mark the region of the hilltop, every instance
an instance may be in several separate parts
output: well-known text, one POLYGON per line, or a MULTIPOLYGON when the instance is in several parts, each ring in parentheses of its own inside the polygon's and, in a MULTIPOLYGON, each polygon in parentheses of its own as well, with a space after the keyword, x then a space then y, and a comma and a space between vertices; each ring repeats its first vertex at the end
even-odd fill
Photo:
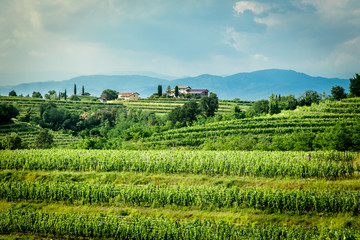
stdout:
POLYGON ((26 83, 13 86, 0 86, 0 95, 7 95, 13 88, 18 94, 31 95, 33 91, 38 91, 44 94, 49 90, 64 91, 66 88, 70 94, 75 83, 78 87, 84 85, 86 91, 95 96, 99 96, 104 89, 113 89, 119 92, 135 91, 139 93, 141 98, 145 98, 157 91, 157 86, 162 84, 164 89, 170 85, 171 87, 189 85, 193 88, 205 88, 212 92, 216 93, 220 99, 229 99, 239 98, 243 100, 252 100, 267 99, 272 93, 284 95, 293 94, 297 97, 307 90, 314 90, 320 93, 325 92, 329 94, 332 86, 339 85, 348 90, 349 80, 336 78, 313 77, 306 74, 290 70, 273 69, 244 73, 239 73, 227 76, 219 76, 206 74, 193 77, 189 77, 172 80, 168 80, 156 77, 152 77, 139 75, 100 75, 80 76, 68 80, 30 83, 26 83))

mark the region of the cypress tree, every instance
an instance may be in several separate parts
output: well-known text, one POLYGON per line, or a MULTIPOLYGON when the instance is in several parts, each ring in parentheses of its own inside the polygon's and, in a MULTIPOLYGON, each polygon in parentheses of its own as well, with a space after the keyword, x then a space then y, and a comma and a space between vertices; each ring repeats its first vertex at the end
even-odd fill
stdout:
POLYGON ((64 98, 66 101, 67 97, 66 88, 64 94, 64 98))
POLYGON ((161 97, 162 95, 162 85, 158 85, 158 96, 161 97))
POLYGON ((176 85, 175 90, 175 97, 178 97, 179 95, 178 85, 177 87, 176 85))
POLYGON ((85 92, 84 91, 84 84, 82 87, 82 94, 80 95, 84 96, 85 92))
POLYGON ((76 84, 74 84, 74 95, 77 95, 76 84))

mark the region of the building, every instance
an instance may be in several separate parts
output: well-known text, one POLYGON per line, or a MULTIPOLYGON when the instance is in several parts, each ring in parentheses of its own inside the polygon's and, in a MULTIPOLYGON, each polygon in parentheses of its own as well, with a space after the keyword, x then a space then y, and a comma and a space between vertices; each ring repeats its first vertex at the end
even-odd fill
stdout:
POLYGON ((189 89, 185 92, 191 94, 196 95, 196 97, 207 97, 208 95, 208 90, 206 89, 189 89))
POLYGON ((118 94, 118 100, 138 100, 139 98, 139 93, 135 92, 121 92, 119 93, 118 94))
POLYGON ((99 100, 99 101, 103 103, 107 103, 107 100, 101 97, 97 99, 99 100))
POLYGON ((188 93, 186 92, 192 88, 188 86, 187 86, 179 86, 178 89, 179 93, 185 94, 188 93))

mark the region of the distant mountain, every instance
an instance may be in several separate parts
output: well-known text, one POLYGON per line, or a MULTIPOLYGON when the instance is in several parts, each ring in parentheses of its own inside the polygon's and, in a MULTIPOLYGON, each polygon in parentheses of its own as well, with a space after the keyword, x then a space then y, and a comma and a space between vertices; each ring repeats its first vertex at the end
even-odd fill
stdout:
POLYGON ((140 93, 140 97, 145 98, 156 92, 159 84, 163 85, 163 92, 169 86, 173 87, 177 86, 189 86, 194 89, 203 88, 216 93, 220 99, 230 99, 239 98, 243 100, 252 100, 267 99, 272 93, 277 94, 286 95, 293 94, 297 97, 307 90, 314 90, 320 93, 325 92, 329 95, 332 86, 339 85, 343 87, 347 90, 349 85, 349 80, 336 78, 313 77, 305 74, 289 70, 270 69, 246 73, 240 73, 224 77, 206 74, 195 77, 189 77, 169 81, 169 80, 153 77, 137 75, 111 75, 113 76, 101 75, 81 76, 68 80, 60 81, 29 83, 12 86, 0 87, 0 91, 1 95, 7 95, 11 90, 15 90, 18 94, 32 94, 33 91, 39 91, 44 95, 48 90, 64 91, 65 88, 70 96, 73 92, 73 85, 77 84, 78 94, 83 84, 86 92, 98 97, 104 89, 113 89, 120 92, 124 92, 128 91, 140 93))

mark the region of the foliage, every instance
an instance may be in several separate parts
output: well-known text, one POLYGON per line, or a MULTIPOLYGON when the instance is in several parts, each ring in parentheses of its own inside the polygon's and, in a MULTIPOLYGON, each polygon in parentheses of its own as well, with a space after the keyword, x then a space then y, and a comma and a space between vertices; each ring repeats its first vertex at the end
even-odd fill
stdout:
POLYGON ((331 90, 331 93, 332 99, 336 100, 340 100, 344 98, 346 98, 345 89, 343 87, 336 85, 338 86, 333 86, 331 90))
POLYGON ((350 95, 356 97, 360 97, 360 76, 357 72, 353 78, 350 78, 350 83, 349 87, 350 95))
POLYGON ((247 111, 247 115, 250 116, 257 116, 263 114, 265 114, 269 112, 269 101, 267 100, 258 100, 260 101, 256 101, 251 108, 247 111))
POLYGON ((179 122, 181 126, 185 126, 187 122, 188 123, 190 124, 197 119, 197 115, 199 115, 201 111, 198 104, 194 101, 193 101, 185 103, 183 106, 173 109, 168 115, 168 120, 169 120, 174 124, 178 122, 179 122))
POLYGON ((74 94, 72 95, 77 95, 77 91, 76 84, 74 84, 74 94))
POLYGON ((201 98, 200 103, 201 113, 202 111, 203 116, 208 117, 214 116, 216 111, 217 111, 219 106, 218 99, 216 94, 211 92, 209 97, 207 96, 201 98))
POLYGON ((55 104, 50 102, 51 103, 44 103, 40 105, 40 118, 35 121, 42 127, 49 128, 50 128, 55 131, 61 129, 67 129, 75 131, 77 130, 77 122, 79 122, 79 116, 70 112, 69 110, 62 108, 58 108, 55 104))
POLYGON ((11 96, 17 96, 16 92, 14 91, 16 90, 11 90, 8 95, 11 96))
POLYGON ((35 92, 35 90, 32 94, 32 97, 35 98, 42 98, 42 96, 40 92, 35 92))
POLYGON ((71 96, 70 96, 69 100, 74 101, 81 101, 81 100, 77 95, 73 95, 71 96))
POLYGON ((2 103, 0 106, 0 124, 10 123, 12 122, 11 120, 12 118, 16 118, 19 114, 19 113, 18 109, 11 104, 6 103, 2 103))
POLYGON ((53 144, 54 141, 53 140, 54 137, 53 136, 47 129, 42 129, 40 133, 36 136, 35 141, 35 147, 38 148, 42 149, 51 148, 53 144))
POLYGON ((22 140, 20 136, 16 133, 13 132, 13 133, 7 135, 1 140, 0 149, 7 149, 12 150, 19 149, 23 148, 22 140))
POLYGON ((178 86, 175 86, 174 93, 175 97, 178 97, 179 95, 179 91, 178 86))
POLYGON ((56 97, 56 91, 54 90, 49 90, 48 93, 45 94, 45 99, 50 99, 48 100, 52 99, 56 99, 57 95, 56 97))
POLYGON ((107 100, 115 100, 118 96, 118 92, 114 90, 108 89, 105 90, 104 89, 101 95, 101 97, 107 100))
POLYGON ((162 173, 185 173, 211 175, 256 176, 272 177, 279 176, 291 176, 305 178, 311 177, 324 178, 338 178, 352 176, 355 170, 352 161, 356 156, 356 154, 339 152, 280 152, 258 151, 249 152, 247 151, 222 151, 218 152, 212 151, 119 151, 111 150, 93 151, 85 150, 19 150, 15 151, 4 151, 0 152, 0 169, 46 170, 61 170, 84 171, 96 170, 101 171, 124 171, 162 173))
POLYGON ((158 85, 158 92, 157 93, 159 97, 162 97, 162 85, 158 85))
POLYGON ((6 211, 0 211, 0 233, 4 234, 20 232, 31 232, 45 234, 53 234, 56 236, 62 236, 91 239, 145 239, 182 239, 191 240, 195 239, 204 240, 209 239, 213 240, 230 239, 357 239, 359 235, 358 231, 338 230, 325 229, 321 230, 315 227, 291 226, 283 226, 279 224, 270 224, 266 223, 261 225, 256 224, 236 225, 224 221, 204 220, 186 220, 182 221, 160 218, 140 216, 128 216, 124 217, 114 216, 107 216, 101 213, 96 215, 88 214, 60 213, 36 212, 32 210, 10 210, 6 211))
POLYGON ((304 94, 299 97, 298 100, 299 106, 309 106, 313 103, 319 104, 318 103, 320 102, 321 98, 320 94, 315 91, 311 90, 307 90, 304 94))

